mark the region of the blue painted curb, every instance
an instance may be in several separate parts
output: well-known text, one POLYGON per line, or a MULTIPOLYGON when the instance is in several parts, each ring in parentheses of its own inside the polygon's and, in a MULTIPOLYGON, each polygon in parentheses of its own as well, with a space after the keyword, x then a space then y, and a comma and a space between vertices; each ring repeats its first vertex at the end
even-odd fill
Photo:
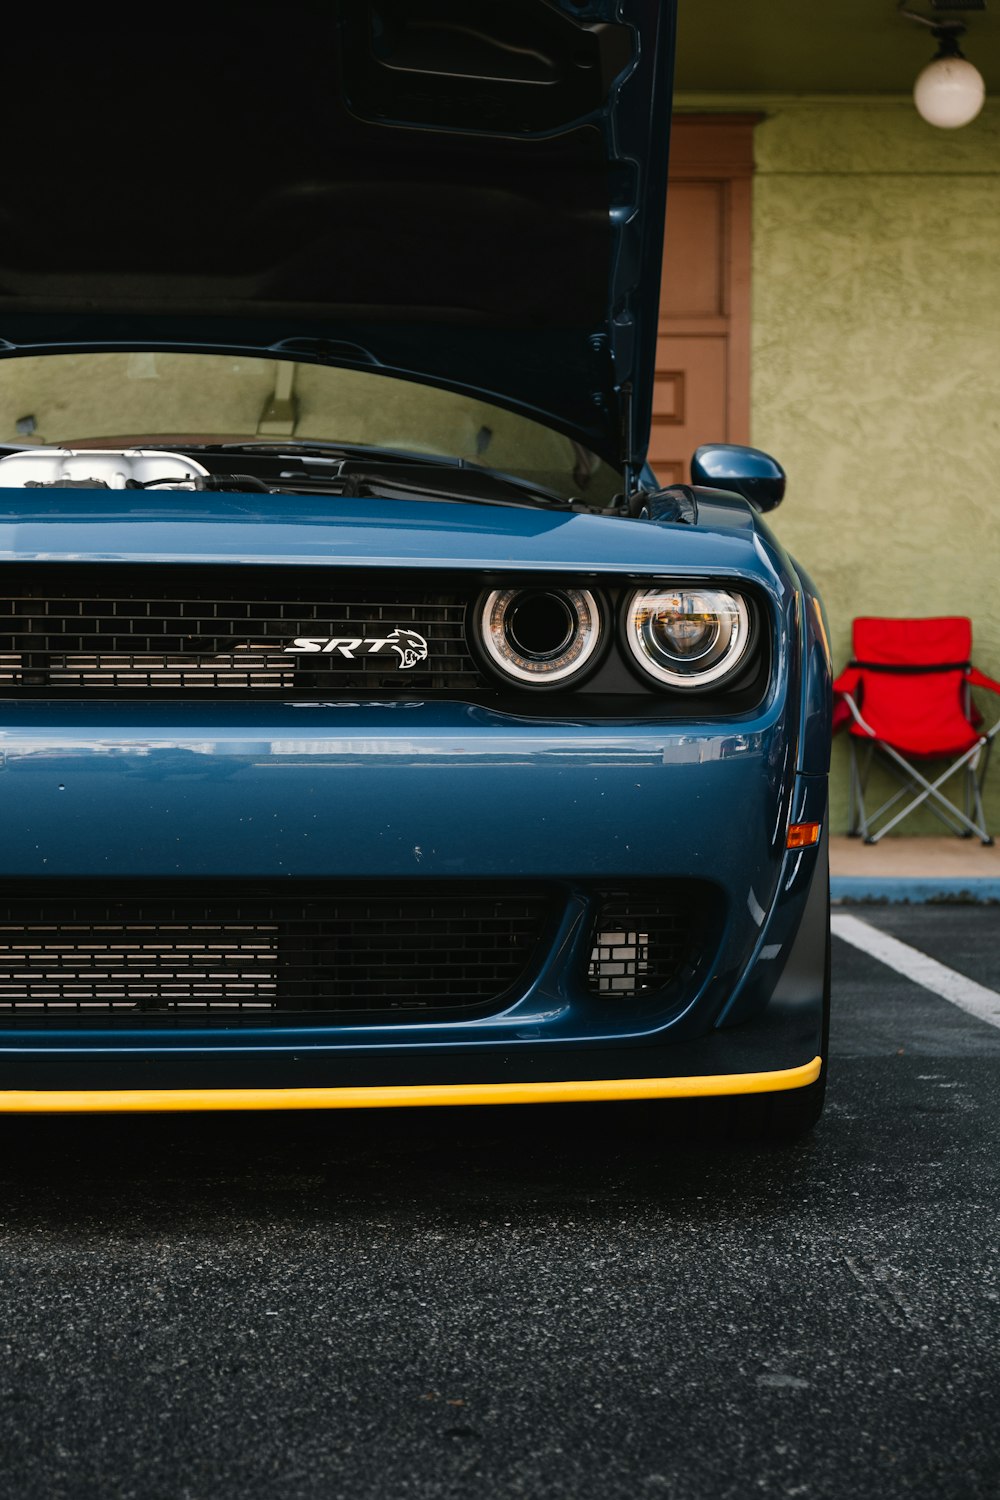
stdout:
POLYGON ((900 878, 881 878, 877 876, 831 877, 831 895, 834 902, 928 903, 935 902, 951 902, 969 904, 1000 903, 1000 878, 936 879, 930 877, 900 878))

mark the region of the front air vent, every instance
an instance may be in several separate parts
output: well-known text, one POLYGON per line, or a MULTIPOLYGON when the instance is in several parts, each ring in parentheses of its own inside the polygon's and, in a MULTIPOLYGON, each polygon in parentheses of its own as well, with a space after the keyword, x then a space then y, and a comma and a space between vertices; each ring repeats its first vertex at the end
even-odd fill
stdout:
POLYGON ((599 898, 591 941, 587 980, 591 993, 610 999, 631 999, 661 993, 694 965, 706 950, 705 935, 712 923, 714 908, 707 891, 700 884, 694 890, 689 883, 651 882, 643 889, 607 891, 599 898))

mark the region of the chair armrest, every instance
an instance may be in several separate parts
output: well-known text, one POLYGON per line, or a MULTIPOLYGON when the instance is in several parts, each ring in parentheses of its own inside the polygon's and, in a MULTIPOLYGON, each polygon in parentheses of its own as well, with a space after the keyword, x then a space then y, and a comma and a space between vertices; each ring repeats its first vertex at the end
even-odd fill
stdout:
POLYGON ((841 701, 835 710, 835 728, 838 728, 847 721, 848 716, 870 737, 877 738, 875 731, 864 719, 854 698, 850 692, 841 691, 839 695, 841 701), (847 707, 847 715, 841 714, 838 722, 838 711, 843 707, 847 707))
POLYGON ((854 694, 863 676, 862 669, 855 666, 848 666, 836 679, 833 684, 833 692, 838 695, 849 694, 854 694))
POLYGON ((836 734, 854 719, 860 721, 856 703, 853 697, 862 681, 862 671, 854 666, 848 666, 833 683, 833 692, 835 698, 832 725, 832 733, 836 734))
MULTIPOLYGON (((1000 694, 1000 683, 975 668, 971 667, 966 674, 966 681, 969 687, 976 687, 1000 694)), ((981 731, 985 740, 992 741, 1000 731, 1000 719, 999 717, 989 730, 981 731)), ((971 703, 971 694, 969 696, 972 713, 972 722, 978 726, 984 722, 984 716, 976 710, 975 705, 971 703)))
POLYGON ((1000 694, 1000 682, 983 673, 973 666, 966 674, 966 678, 970 686, 982 688, 1000 694))

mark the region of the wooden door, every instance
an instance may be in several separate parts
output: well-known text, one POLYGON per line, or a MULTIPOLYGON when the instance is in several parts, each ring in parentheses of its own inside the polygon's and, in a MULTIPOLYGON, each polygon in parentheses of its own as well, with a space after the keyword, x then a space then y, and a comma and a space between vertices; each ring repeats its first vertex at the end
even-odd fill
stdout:
POLYGON ((663 484, 690 480, 689 459, 698 443, 717 441, 748 442, 750 375, 749 367, 752 134, 757 115, 683 115, 673 118, 670 172, 650 451, 650 462, 663 484))

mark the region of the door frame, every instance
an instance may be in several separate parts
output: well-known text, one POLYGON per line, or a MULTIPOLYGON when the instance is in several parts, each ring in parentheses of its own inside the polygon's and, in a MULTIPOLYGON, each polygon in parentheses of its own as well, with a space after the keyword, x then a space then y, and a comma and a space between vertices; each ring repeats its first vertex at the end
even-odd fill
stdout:
POLYGON ((669 175, 675 181, 709 181, 726 183, 724 274, 721 315, 661 316, 659 333, 695 336, 723 332, 727 335, 726 424, 729 442, 749 443, 751 383, 751 302, 753 129, 765 116, 759 113, 677 113, 672 118, 669 175))

